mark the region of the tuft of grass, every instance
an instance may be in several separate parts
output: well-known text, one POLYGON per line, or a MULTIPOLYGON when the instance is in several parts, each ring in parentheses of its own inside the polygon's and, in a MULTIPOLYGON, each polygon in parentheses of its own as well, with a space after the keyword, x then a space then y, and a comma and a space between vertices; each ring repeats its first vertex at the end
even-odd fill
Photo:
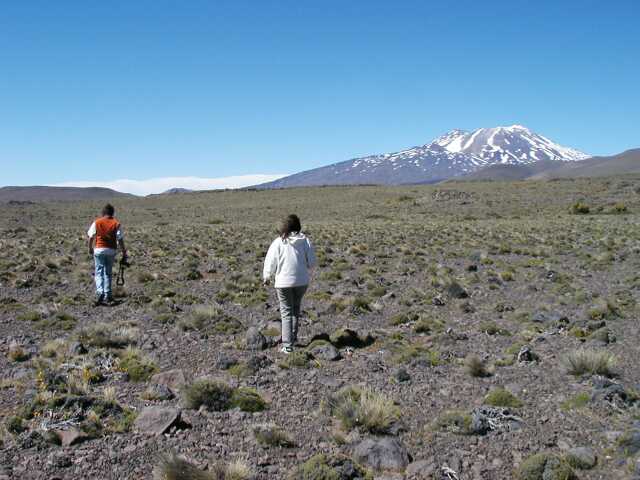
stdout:
POLYGON ((484 404, 493 406, 504 407, 518 408, 523 406, 523 402, 510 392, 503 388, 499 387, 492 390, 484 397, 484 404))
POLYGON ((560 406, 562 410, 566 411, 583 408, 590 402, 591 396, 586 392, 581 392, 569 398, 562 402, 560 406))
POLYGON ((590 207, 586 204, 582 202, 579 201, 571 205, 570 209, 570 213, 576 215, 585 215, 590 213, 590 207))
POLYGON ((150 359, 143 354, 140 350, 129 347, 123 352, 121 354, 119 358, 119 369, 124 372, 127 373, 129 380, 136 382, 148 381, 150 377, 158 371, 156 364, 150 359))
POLYGON ((31 354, 20 345, 12 344, 9 348, 7 355, 8 359, 14 362, 24 362, 30 358, 31 354))
POLYGON ((247 387, 241 387, 234 390, 231 397, 231 406, 236 407, 245 412, 257 412, 265 410, 267 407, 267 403, 255 389, 247 387))
POLYGON ((253 432, 257 442, 261 445, 267 447, 293 448, 295 444, 283 430, 274 424, 266 424, 264 425, 258 425, 253 428, 253 432))
POLYGON ((360 428, 370 433, 379 434, 387 433, 393 425, 399 421, 401 413, 399 409, 392 400, 368 388, 363 388, 347 385, 334 394, 329 396, 327 403, 330 415, 338 419, 345 430, 349 431, 355 428, 360 428))
POLYGON ((200 469, 193 464, 175 454, 163 455, 153 471, 153 480, 217 480, 211 472, 207 472, 200 469))
POLYGON ((340 480, 342 477, 336 470, 329 465, 327 457, 321 453, 312 457, 301 465, 289 476, 289 480, 340 480))
POLYGON ((475 355, 469 355, 465 358, 464 365, 465 370, 471 377, 486 377, 491 375, 484 361, 475 355))
POLYGON ((570 466, 565 460, 551 453, 540 453, 527 458, 517 469, 514 476, 516 480, 574 480, 577 478, 570 466))
POLYGON ((138 332, 137 329, 121 327, 112 324, 102 323, 98 323, 83 329, 77 335, 78 341, 85 345, 100 348, 123 348, 127 346, 135 344, 138 332))
POLYGON ((565 358, 565 362, 569 373, 573 375, 578 376, 585 374, 595 374, 610 377, 614 375, 612 370, 616 363, 615 357, 607 351, 580 349, 569 353, 565 358))
POLYGON ((27 429, 24 419, 18 416, 11 416, 6 419, 5 424, 7 431, 13 434, 19 434, 23 432, 27 429))
POLYGON ((278 364, 279 367, 284 369, 297 368, 310 368, 310 361, 314 358, 309 352, 302 350, 296 350, 289 354, 288 354, 284 360, 278 364))
POLYGON ((200 379, 193 382, 191 385, 185 386, 182 390, 185 406, 191 409, 197 409, 204 405, 208 410, 217 411, 227 410, 231 405, 231 400, 233 393, 233 388, 223 382, 209 379, 200 379))
POLYGON ((469 435, 473 433, 472 428, 472 420, 471 415, 466 412, 455 410, 447 410, 437 417, 433 424, 433 428, 434 430, 447 432, 464 435, 469 435))

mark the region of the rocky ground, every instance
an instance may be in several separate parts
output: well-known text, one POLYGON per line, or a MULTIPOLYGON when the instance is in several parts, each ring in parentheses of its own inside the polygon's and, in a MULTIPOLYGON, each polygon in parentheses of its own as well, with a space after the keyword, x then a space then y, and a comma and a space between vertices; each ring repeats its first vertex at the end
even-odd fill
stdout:
POLYGON ((92 307, 92 265, 83 235, 101 205, 92 202, 4 206, 0 211, 0 479, 287 479, 570 479, 640 478, 640 372, 637 368, 640 230, 640 178, 533 183, 475 183, 395 188, 324 188, 281 191, 198 193, 122 201, 115 206, 125 229, 133 266, 126 271, 126 286, 117 290, 117 306, 92 307), (261 263, 280 216, 297 211, 317 249, 320 264, 304 303, 301 345, 287 358, 278 352, 279 323, 274 291, 260 286, 261 263))

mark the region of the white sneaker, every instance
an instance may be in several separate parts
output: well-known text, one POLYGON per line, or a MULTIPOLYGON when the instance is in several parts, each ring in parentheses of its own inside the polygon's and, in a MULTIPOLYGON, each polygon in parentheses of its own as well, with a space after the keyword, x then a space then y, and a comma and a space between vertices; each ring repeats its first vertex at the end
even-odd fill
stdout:
POLYGON ((293 352, 293 348, 290 346, 282 346, 280 350, 281 353, 285 354, 289 354, 293 352))

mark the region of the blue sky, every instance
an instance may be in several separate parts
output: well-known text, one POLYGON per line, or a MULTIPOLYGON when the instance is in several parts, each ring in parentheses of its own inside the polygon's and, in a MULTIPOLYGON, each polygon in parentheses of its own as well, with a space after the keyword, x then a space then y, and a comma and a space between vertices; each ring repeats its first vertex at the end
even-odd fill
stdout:
POLYGON ((426 142, 450 129, 522 124, 562 144, 594 154, 609 154, 640 146, 640 34, 637 26, 640 4, 637 0, 602 1, 375 1, 201 0, 57 1, 4 2, 0 15, 0 162, 2 169, 0 184, 43 184, 185 176, 211 178, 246 175, 291 173, 363 155, 394 151, 426 142))

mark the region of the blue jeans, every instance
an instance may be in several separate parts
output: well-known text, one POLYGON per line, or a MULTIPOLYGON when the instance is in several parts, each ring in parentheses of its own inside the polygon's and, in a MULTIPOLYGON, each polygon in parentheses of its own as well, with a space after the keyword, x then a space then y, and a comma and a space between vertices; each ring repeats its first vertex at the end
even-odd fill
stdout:
POLYGON ((115 256, 113 255, 102 253, 94 253, 95 267, 95 277, 96 291, 98 295, 102 295, 104 297, 112 297, 112 272, 115 256))

